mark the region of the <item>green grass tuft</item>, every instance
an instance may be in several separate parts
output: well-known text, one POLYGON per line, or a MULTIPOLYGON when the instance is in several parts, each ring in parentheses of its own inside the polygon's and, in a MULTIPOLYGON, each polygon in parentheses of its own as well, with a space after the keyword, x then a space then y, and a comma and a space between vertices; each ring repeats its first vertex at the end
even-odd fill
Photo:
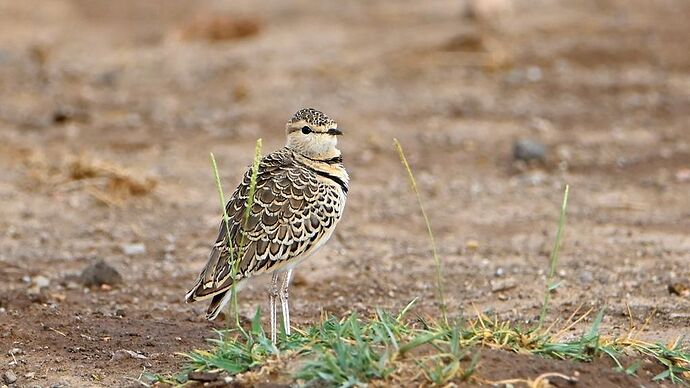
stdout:
MULTIPOLYGON (((525 383, 532 386, 541 386, 549 376, 574 381, 572 377, 554 373, 544 373, 534 380, 518 379, 491 382, 476 376, 481 349, 495 349, 532 354, 548 358, 589 362, 602 358, 610 358, 622 373, 635 374, 641 365, 640 358, 654 359, 665 369, 654 377, 654 381, 667 380, 675 384, 690 385, 690 345, 682 337, 670 344, 652 343, 638 339, 641 329, 632 329, 625 337, 607 337, 600 333, 605 311, 601 310, 595 316, 589 329, 575 340, 562 340, 563 335, 591 315, 592 309, 576 317, 579 307, 566 321, 566 326, 556 331, 553 326, 543 328, 551 293, 557 287, 553 283, 565 221, 569 187, 565 189, 545 290, 545 295, 537 326, 525 329, 478 313, 470 319, 452 324, 448 322, 441 272, 441 265, 429 219, 424 209, 414 176, 400 144, 396 139, 394 144, 409 178, 427 227, 436 269, 437 291, 441 306, 441 321, 428 317, 411 320, 407 318, 417 299, 412 301, 395 316, 378 308, 371 316, 361 318, 356 313, 341 319, 332 316, 301 329, 296 328, 290 337, 281 332, 277 346, 272 343, 262 328, 259 309, 255 315, 248 331, 240 327, 217 332, 218 338, 209 340, 211 347, 206 350, 196 350, 183 355, 189 360, 186 369, 175 376, 168 378, 147 374, 149 381, 161 381, 176 385, 185 385, 189 371, 223 371, 228 374, 246 376, 258 371, 281 374, 301 384, 314 383, 345 387, 364 386, 376 382, 388 385, 412 384, 444 386, 451 382, 472 381, 484 384, 506 384, 525 383), (626 367, 619 360, 636 352, 639 358, 626 367), (296 370, 285 365, 297 365, 296 370)), ((259 139, 253 169, 252 182, 254 187, 261 146, 259 139)), ((224 205, 224 198, 213 155, 212 160, 220 197, 224 205)))
MULTIPOLYGON (((561 340, 561 336, 573 323, 555 332, 536 327, 524 330, 480 314, 470 320, 450 326, 430 318, 411 320, 405 315, 412 309, 409 305, 397 316, 381 310, 363 319, 354 313, 342 319, 330 317, 303 329, 297 329, 289 338, 283 334, 277 347, 273 345, 262 328, 258 310, 248 330, 241 332, 236 329, 217 332, 219 338, 210 340, 210 350, 198 350, 185 354, 189 361, 186 371, 224 371, 230 375, 239 375, 259 370, 287 374, 283 376, 299 383, 318 383, 347 387, 363 386, 376 381, 388 384, 404 381, 443 386, 451 382, 470 381, 487 383, 475 375, 482 348, 499 349, 519 353, 528 353, 549 358, 587 362, 602 358, 610 358, 622 372, 634 373, 639 365, 633 364, 625 368, 618 359, 636 352, 639 356, 657 360, 665 369, 654 380, 668 380, 677 384, 687 384, 690 379, 690 344, 679 340, 669 345, 641 341, 631 336, 616 338, 601 336, 600 329, 604 314, 603 310, 596 315, 589 329, 578 338, 571 340, 561 340), (286 360, 301 367, 288 373, 283 367, 286 360)), ((162 380, 184 382, 184 378, 179 377, 162 380)), ((590 315, 591 309, 576 320, 580 321, 590 315)))

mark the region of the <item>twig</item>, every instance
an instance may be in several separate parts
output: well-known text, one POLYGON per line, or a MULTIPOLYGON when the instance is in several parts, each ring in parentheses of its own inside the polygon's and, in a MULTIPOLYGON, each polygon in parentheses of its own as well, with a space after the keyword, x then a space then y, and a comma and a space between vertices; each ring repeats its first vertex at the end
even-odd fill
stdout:
POLYGON ((509 379, 497 381, 486 381, 486 383, 496 386, 497 385, 503 385, 521 383, 527 384, 529 387, 540 388, 548 385, 544 385, 545 380, 550 377, 556 377, 561 378, 569 382, 574 383, 578 381, 577 377, 573 376, 569 376, 559 373, 551 372, 540 375, 533 380, 525 379, 509 379))
POLYGON ((46 326, 47 329, 56 333, 63 336, 63 337, 67 337, 68 336, 64 333, 56 329, 49 326, 46 326))

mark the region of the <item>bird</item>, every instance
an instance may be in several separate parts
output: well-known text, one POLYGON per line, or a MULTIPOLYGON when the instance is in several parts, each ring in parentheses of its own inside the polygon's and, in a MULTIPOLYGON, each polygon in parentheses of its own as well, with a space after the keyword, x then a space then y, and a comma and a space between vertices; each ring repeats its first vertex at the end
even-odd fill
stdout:
POLYGON ((338 138, 343 133, 336 122, 325 114, 313 108, 305 108, 297 111, 286 124, 286 143, 284 147, 262 157, 258 164, 252 201, 249 197, 251 192, 252 168, 248 169, 226 206, 228 222, 221 220, 217 239, 213 245, 207 262, 190 291, 184 296, 187 302, 211 299, 206 316, 210 320, 215 319, 231 298, 233 290, 237 291, 248 281, 264 274, 272 274, 268 293, 271 327, 271 340, 276 343, 277 321, 276 298, 280 299, 285 334, 290 335, 289 295, 288 288, 295 267, 301 262, 316 253, 331 237, 344 212, 349 186, 349 175, 344 166, 341 151, 337 148, 338 138))

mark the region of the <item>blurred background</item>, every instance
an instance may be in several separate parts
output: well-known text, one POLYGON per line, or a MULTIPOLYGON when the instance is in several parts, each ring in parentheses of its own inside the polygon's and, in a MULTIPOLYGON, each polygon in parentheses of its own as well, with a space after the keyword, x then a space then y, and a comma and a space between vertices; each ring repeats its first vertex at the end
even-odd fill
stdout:
MULTIPOLYGON (((185 305, 181 300, 205 262, 218 225, 220 211, 208 154, 216 154, 227 194, 251 162, 255 140, 263 137, 265 154, 284 145, 284 124, 299 107, 315 107, 336 119, 345 132, 340 144, 352 179, 348 207, 334 239, 315 257, 296 271, 291 301, 296 324, 317 320, 321 313, 370 312, 373 307, 399 308, 419 296, 420 311, 435 311, 433 263, 422 219, 391 141, 400 138, 418 180, 440 248, 451 312, 457 316, 470 304, 505 319, 532 321, 538 312, 564 185, 571 184, 571 200, 552 318, 569 314, 580 304, 608 306, 607 329, 616 331, 627 321, 628 306, 638 320, 654 314, 648 331, 669 339, 690 325, 690 115, 690 2, 683 0, 502 0, 366 1, 0 0, 0 360, 31 380, 73 384, 117 382, 146 368, 165 372, 181 361, 172 354, 197 347, 224 323, 203 321, 204 303, 185 305), (122 350, 145 355, 143 360, 122 350)), ((266 301, 262 282, 240 293, 240 310, 247 316, 266 301)))

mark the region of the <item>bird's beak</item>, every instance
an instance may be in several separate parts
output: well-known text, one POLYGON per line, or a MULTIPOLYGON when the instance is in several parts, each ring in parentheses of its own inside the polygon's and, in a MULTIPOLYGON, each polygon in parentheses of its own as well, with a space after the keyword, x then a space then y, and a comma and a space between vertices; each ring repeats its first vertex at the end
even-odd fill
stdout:
POLYGON ((343 133, 340 129, 336 128, 331 128, 333 129, 329 129, 327 133, 331 135, 335 135, 340 136, 338 135, 343 135, 343 133))

